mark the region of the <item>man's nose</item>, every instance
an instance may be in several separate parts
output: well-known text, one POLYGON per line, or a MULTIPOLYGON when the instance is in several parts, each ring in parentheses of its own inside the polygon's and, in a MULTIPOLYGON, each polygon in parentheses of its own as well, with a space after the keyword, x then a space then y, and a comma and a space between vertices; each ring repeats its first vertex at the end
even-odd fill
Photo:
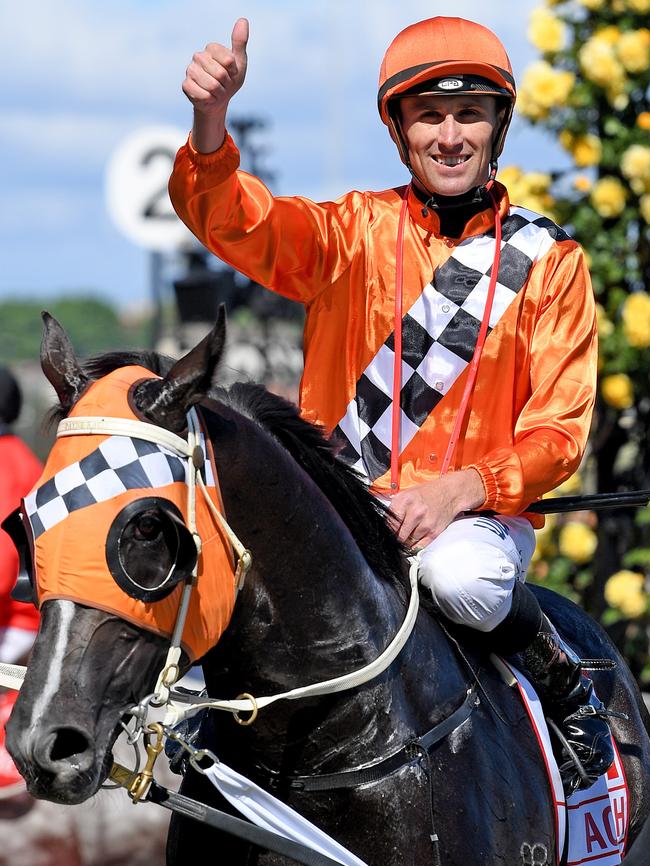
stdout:
POLYGON ((458 123, 453 114, 447 114, 439 126, 439 136, 438 134, 439 145, 447 150, 455 150, 462 146, 462 142, 461 125, 458 123))

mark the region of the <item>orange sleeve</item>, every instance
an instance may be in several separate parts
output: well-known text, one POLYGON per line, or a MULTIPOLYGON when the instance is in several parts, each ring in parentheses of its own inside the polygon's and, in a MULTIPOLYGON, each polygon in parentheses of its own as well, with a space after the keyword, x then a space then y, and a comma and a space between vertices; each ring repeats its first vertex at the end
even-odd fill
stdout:
POLYGON ((560 242, 532 269, 529 290, 536 290, 533 281, 541 281, 539 292, 540 302, 530 344, 530 395, 516 421, 513 447, 496 448, 474 464, 484 483, 486 498, 483 508, 510 515, 520 514, 531 503, 572 475, 580 465, 589 433, 596 389, 597 363, 597 330, 594 296, 582 249, 572 242, 560 242))
POLYGON ((228 134, 221 148, 213 153, 203 154, 194 149, 190 140, 179 150, 169 184, 169 194, 176 212, 193 233, 210 251, 253 280, 293 300, 308 304, 325 287, 334 283, 349 266, 360 245, 358 215, 366 208, 365 197, 359 193, 351 193, 337 202, 316 203, 303 197, 274 197, 260 179, 239 170, 239 152, 228 134))

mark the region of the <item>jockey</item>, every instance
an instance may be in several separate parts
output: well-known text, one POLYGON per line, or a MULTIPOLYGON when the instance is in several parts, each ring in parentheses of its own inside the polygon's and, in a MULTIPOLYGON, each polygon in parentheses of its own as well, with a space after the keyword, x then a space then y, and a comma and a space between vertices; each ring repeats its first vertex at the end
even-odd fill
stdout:
MULTIPOLYGON (((316 203, 303 197, 275 197, 258 178, 239 171, 239 153, 225 126, 227 104, 245 81, 249 22, 240 18, 233 28, 231 48, 214 43, 194 55, 182 88, 195 108, 191 137, 178 153, 169 186, 177 213, 205 246, 251 279, 305 306, 304 367, 300 396, 302 413, 334 434, 344 458, 366 476, 376 494, 389 503, 401 540, 420 552, 420 577, 445 618, 483 633, 490 650, 506 655, 520 653, 545 705, 593 780, 607 770, 614 756, 606 713, 573 650, 563 641, 524 582, 542 519, 525 508, 576 471, 586 444, 594 401, 597 355, 595 306, 583 250, 548 218, 510 204, 507 190, 494 179, 517 95, 508 54, 491 30, 460 18, 435 17, 405 28, 389 46, 380 69, 378 109, 412 178, 408 186, 377 192, 351 192, 334 202, 316 203)), ((569 758, 561 769, 569 790, 583 783, 569 758)))

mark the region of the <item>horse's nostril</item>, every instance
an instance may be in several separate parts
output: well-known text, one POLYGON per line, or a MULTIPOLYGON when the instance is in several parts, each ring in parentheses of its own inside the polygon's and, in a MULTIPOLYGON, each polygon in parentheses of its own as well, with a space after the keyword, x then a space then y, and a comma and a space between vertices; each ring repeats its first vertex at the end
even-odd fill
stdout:
POLYGON ((72 760, 76 756, 80 756, 87 751, 89 744, 87 737, 81 731, 71 728, 61 728, 56 731, 55 738, 50 753, 50 759, 54 762, 62 760, 72 760))

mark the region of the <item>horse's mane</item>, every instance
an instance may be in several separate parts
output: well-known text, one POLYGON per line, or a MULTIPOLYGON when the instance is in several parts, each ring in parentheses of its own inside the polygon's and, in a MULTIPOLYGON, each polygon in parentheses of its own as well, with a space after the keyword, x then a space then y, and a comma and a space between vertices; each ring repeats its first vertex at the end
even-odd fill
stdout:
POLYGON ((405 575, 405 549, 386 522, 387 509, 369 490, 363 478, 353 469, 337 458, 338 447, 331 439, 327 439, 322 428, 303 419, 296 405, 254 383, 236 383, 228 389, 220 389, 213 394, 216 398, 257 423, 277 439, 306 473, 310 476, 332 504, 346 525, 373 572, 379 577, 394 581, 405 575))
MULTIPOLYGON (((322 428, 303 419, 294 404, 254 383, 236 383, 228 389, 214 388, 209 395, 258 424, 276 439, 318 486, 331 503, 347 527, 371 569, 379 577, 406 587, 405 549, 386 522, 387 510, 371 493, 360 475, 337 458, 337 445, 325 436, 322 428)), ((94 381, 121 367, 132 365, 141 366, 164 377, 175 361, 157 352, 138 352, 110 352, 90 358, 82 363, 83 372, 94 381)), ((65 416, 65 410, 59 405, 52 410, 50 419, 55 421, 65 416)))

